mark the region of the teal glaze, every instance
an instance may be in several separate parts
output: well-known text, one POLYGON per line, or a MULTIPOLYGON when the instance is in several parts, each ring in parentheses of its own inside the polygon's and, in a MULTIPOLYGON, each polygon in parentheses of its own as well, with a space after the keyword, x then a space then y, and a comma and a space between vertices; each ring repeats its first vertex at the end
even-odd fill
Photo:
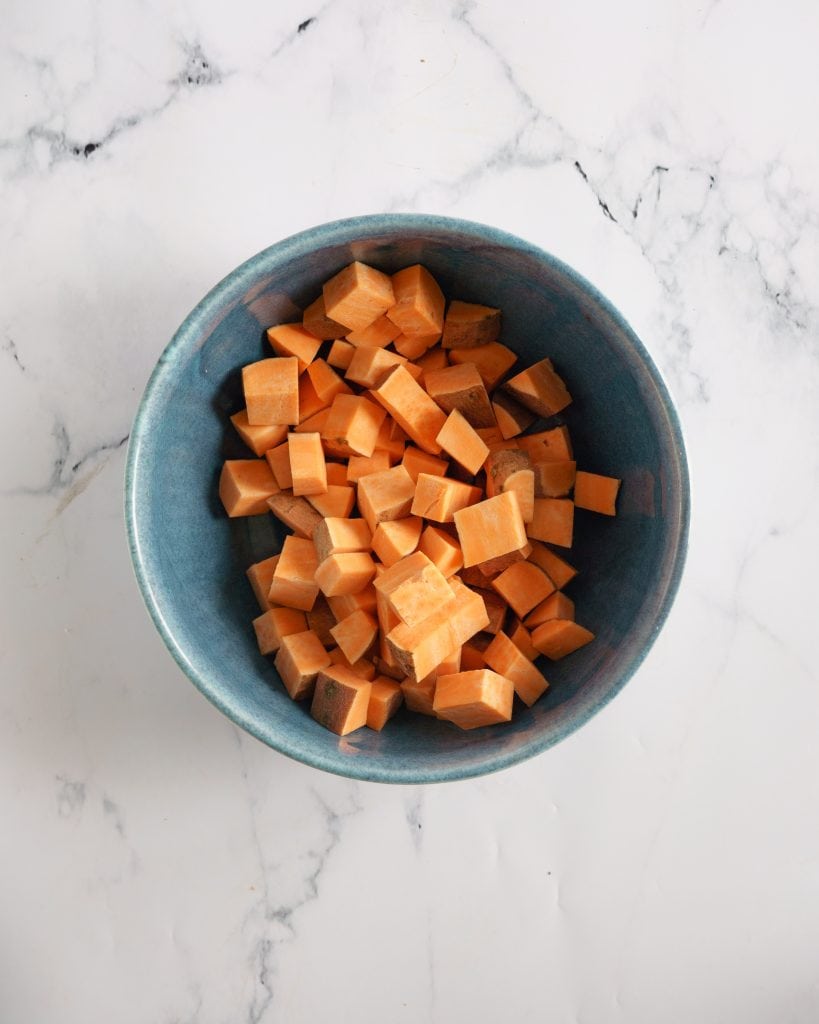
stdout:
POLYGON ((424 783, 472 777, 505 768, 541 752, 568 736, 608 703, 640 665, 661 629, 677 590, 685 555, 689 516, 689 482, 680 425, 665 386, 642 344, 612 305, 568 265, 523 240, 482 224, 432 216, 395 214, 363 217, 322 225, 275 244, 230 273, 188 316, 162 355, 147 386, 131 433, 126 478, 126 520, 134 569, 147 609, 173 657, 201 692, 236 723, 273 748, 314 767, 358 779, 399 783, 424 783), (570 587, 580 621, 598 634, 594 643, 560 662, 543 666, 552 688, 531 710, 517 703, 512 723, 471 732, 403 710, 381 734, 362 729, 341 740, 315 724, 304 705, 289 701, 272 662, 258 654, 250 621, 259 612, 243 572, 248 565, 279 550, 283 532, 271 516, 228 521, 216 496, 219 468, 224 457, 249 457, 227 419, 242 405, 239 367, 264 355, 263 328, 274 322, 295 319, 327 278, 355 258, 389 271, 422 261, 450 296, 501 307, 505 314, 502 340, 520 354, 523 365, 551 356, 575 399, 566 411, 579 467, 623 478, 616 519, 576 512, 576 542, 568 558, 582 570, 570 587))

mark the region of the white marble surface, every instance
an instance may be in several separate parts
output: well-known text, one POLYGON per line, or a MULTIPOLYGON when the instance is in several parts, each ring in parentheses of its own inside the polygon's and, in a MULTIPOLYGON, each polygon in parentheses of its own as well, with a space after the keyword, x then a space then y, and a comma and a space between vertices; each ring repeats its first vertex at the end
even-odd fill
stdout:
POLYGON ((815 664, 819 418, 819 151, 816 147, 819 10, 813 0, 670 2, 346 2, 5 0, 0 37, 0 465, 0 630, 0 1020, 5 1024, 287 1022, 465 1022, 814 1024, 819 1017, 819 684, 815 664), (648 661, 612 706, 554 751, 493 778, 418 791, 350 783, 289 762, 234 729, 181 677, 149 623, 131 576, 120 509, 126 436, 151 365, 186 312, 231 267, 276 239, 325 219, 390 209, 450 213, 490 222, 525 236, 574 264, 620 307, 652 352, 678 401, 691 454, 695 507, 688 569, 672 617, 648 661))

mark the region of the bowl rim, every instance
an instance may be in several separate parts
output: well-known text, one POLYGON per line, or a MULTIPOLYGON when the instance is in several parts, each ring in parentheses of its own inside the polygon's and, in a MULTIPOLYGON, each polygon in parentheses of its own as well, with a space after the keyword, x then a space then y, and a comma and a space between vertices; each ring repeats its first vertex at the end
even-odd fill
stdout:
POLYGON ((665 381, 639 337, 612 303, 588 280, 559 258, 512 233, 475 221, 432 214, 390 213, 363 215, 320 224, 287 237, 256 253, 222 278, 187 315, 159 357, 142 394, 129 437, 124 488, 126 532, 132 567, 146 609, 171 656, 197 689, 231 721, 274 750, 311 767, 356 780, 398 784, 422 784, 474 778, 506 769, 540 754, 573 734, 614 699, 644 662, 665 623, 679 589, 687 554, 691 512, 691 484, 682 426, 665 381), (304 747, 290 742, 286 732, 273 738, 263 733, 252 716, 244 713, 240 705, 228 701, 189 660, 162 613, 161 597, 143 554, 140 530, 139 465, 156 402, 173 371, 175 356, 200 335, 204 326, 217 318, 224 304, 243 295, 262 267, 266 272, 322 247, 352 242, 365 235, 432 230, 470 235, 481 243, 520 251, 544 262, 592 299, 615 324, 629 342, 653 384, 664 412, 677 458, 674 466, 678 495, 676 507, 670 510, 676 525, 676 543, 663 595, 644 643, 604 693, 576 708, 552 735, 537 735, 513 752, 489 752, 479 763, 426 768, 411 764, 399 770, 361 764, 355 759, 340 760, 337 751, 304 747))

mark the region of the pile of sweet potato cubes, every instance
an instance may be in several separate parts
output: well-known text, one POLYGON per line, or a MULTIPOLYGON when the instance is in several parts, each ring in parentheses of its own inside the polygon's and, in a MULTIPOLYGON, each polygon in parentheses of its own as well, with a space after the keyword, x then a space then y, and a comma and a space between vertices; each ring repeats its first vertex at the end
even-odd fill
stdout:
POLYGON ((539 654, 558 660, 593 640, 593 634, 574 620, 574 603, 562 590, 577 571, 548 545, 571 547, 575 507, 614 516, 619 480, 577 470, 565 425, 526 434, 540 418, 553 417, 571 403, 571 395, 548 358, 509 376, 518 357, 500 341, 501 310, 446 298, 430 273, 418 264, 389 275, 356 261, 331 278, 299 322, 274 326, 266 332, 273 354, 242 368, 245 409, 231 417, 235 429, 257 458, 225 461, 219 494, 229 517, 272 514, 292 530, 279 553, 246 570, 263 613, 253 623, 261 654, 274 654, 278 673, 293 700, 311 700, 311 714, 322 725, 342 736, 364 725, 380 731, 401 705, 469 729, 511 720, 515 694, 530 707, 550 685, 534 663, 539 654))

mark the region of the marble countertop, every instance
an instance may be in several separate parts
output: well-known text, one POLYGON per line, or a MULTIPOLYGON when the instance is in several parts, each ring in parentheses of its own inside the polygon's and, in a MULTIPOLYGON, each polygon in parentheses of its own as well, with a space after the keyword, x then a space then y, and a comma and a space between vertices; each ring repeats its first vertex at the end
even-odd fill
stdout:
POLYGON ((814 1024, 819 1017, 819 685, 815 659, 819 418, 819 151, 816 147, 818 6, 803 0, 772 6, 731 0, 544 3, 335 0, 40 3, 9 2, 0 43, 0 394, 2 401, 0 713, 0 1017, 3 1024, 287 1022, 567 1022, 814 1024), (678 403, 689 447, 695 506, 687 573, 668 624, 646 662, 616 701, 573 737, 530 763, 478 781, 412 790, 351 783, 286 760, 235 729, 180 674, 148 621, 131 574, 122 521, 122 479, 129 426, 152 365, 189 308, 234 265, 275 240, 320 221, 381 210, 415 210, 475 218, 518 233, 571 263, 615 302, 646 343, 678 403))

